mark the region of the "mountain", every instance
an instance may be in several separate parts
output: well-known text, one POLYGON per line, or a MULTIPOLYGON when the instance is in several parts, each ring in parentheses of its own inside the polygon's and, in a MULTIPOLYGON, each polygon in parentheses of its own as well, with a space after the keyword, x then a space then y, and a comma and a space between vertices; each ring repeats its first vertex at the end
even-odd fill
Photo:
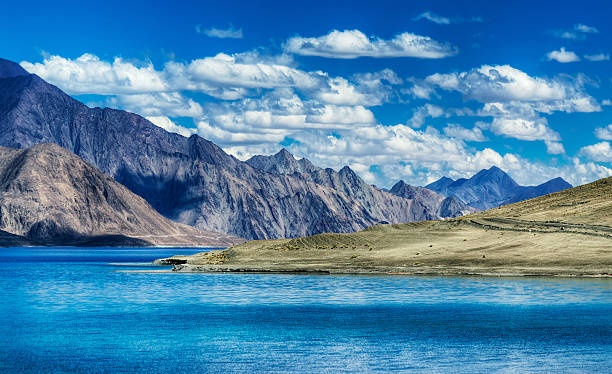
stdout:
POLYGON ((89 108, 33 74, 25 74, 18 65, 5 60, 0 62, 0 79, 0 146, 25 149, 40 143, 55 143, 78 155, 147 201, 166 218, 204 230, 220 232, 251 239, 294 237, 326 232, 352 232, 374 224, 404 222, 426 219, 429 213, 413 209, 413 201, 383 191, 365 183, 349 167, 338 171, 316 168, 306 160, 297 161, 284 150, 273 159, 258 156, 248 163, 239 161, 211 142, 196 135, 187 138, 177 134, 169 133, 136 114, 105 108, 89 108))
POLYGON ((360 203, 372 216, 389 217, 389 221, 396 222, 410 222, 453 217, 477 211, 461 203, 450 206, 446 203, 447 209, 441 210, 445 197, 425 188, 412 186, 402 181, 398 182, 390 191, 384 191, 364 182, 350 167, 346 166, 337 172, 329 168, 323 169, 315 166, 308 160, 304 158, 296 160, 292 154, 283 148, 278 154, 270 156, 255 156, 245 162, 250 165, 263 171, 278 174, 286 174, 338 191, 360 203), (398 215, 398 207, 402 213, 398 215))
POLYGON ((284 148, 273 156, 267 156, 257 155, 252 157, 246 161, 247 164, 256 169, 275 174, 284 174, 289 175, 297 173, 312 173, 321 169, 316 167, 308 160, 304 158, 296 160, 293 155, 284 148))
POLYGON ((428 220, 433 220, 443 218, 452 218, 475 212, 477 210, 467 205, 455 197, 446 197, 426 188, 413 186, 408 184, 403 181, 399 181, 388 192, 406 198, 414 200, 414 210, 421 210, 428 220))
POLYGON ((240 238, 209 232, 200 232, 192 227, 175 223, 163 217, 144 200, 131 192, 111 178, 77 156, 55 144, 43 143, 24 150, 0 147, 0 231, 0 245, 4 241, 15 244, 21 241, 23 246, 34 242, 40 244, 83 245, 116 245, 129 246, 133 245, 196 246, 225 246, 241 242, 240 238))
POLYGON ((438 180, 425 186, 425 188, 441 193, 446 190, 448 186, 452 184, 454 180, 445 176, 438 180))
POLYGON ((558 177, 536 186, 523 187, 521 192, 520 192, 508 200, 507 203, 512 203, 517 202, 560 191, 572 188, 572 185, 567 182, 562 178, 558 177))
POLYGON ((536 186, 519 186, 511 177, 498 167, 494 166, 489 169, 484 169, 468 179, 463 178, 455 180, 445 177, 424 187, 446 196, 455 196, 468 205, 480 210, 484 210, 519 201, 563 190, 573 187, 561 178, 556 178, 540 185, 536 186))

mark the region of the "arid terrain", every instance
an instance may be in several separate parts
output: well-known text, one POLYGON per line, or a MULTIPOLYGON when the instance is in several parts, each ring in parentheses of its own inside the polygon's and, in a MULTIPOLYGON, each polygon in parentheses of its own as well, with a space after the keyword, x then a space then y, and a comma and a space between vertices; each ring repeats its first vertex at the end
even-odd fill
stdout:
POLYGON ((174 264, 174 271, 192 272, 203 271, 363 273, 453 274, 595 276, 604 277, 612 275, 612 177, 585 185, 529 200, 450 220, 375 226, 353 234, 324 234, 288 240, 251 241, 225 250, 157 260, 157 264, 174 264))

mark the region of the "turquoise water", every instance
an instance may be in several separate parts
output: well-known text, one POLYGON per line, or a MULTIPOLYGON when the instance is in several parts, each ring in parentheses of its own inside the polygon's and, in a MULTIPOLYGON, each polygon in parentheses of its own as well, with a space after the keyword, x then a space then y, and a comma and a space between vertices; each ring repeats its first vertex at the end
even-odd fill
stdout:
POLYGON ((196 252, 188 249, 41 249, 12 248, 0 250, 0 372, 140 372, 155 373, 214 372, 430 372, 436 373, 523 372, 609 372, 612 364, 612 281, 592 279, 445 277, 279 275, 251 274, 176 274, 120 273, 115 270, 144 268, 131 266, 110 266, 110 262, 143 262, 173 254, 196 252))

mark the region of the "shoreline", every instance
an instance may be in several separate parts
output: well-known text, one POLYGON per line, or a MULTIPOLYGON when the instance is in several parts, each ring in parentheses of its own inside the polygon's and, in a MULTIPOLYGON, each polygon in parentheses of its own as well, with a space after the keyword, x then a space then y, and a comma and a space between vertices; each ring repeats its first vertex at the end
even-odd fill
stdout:
MULTIPOLYGON (((612 278, 612 274, 604 272, 586 272, 579 270, 543 268, 517 268, 513 269, 507 268, 440 268, 424 267, 419 270, 382 269, 378 270, 362 268, 344 269, 273 269, 238 267, 178 264, 169 269, 125 270, 117 270, 117 272, 128 273, 144 273, 201 274, 224 273, 263 274, 321 275, 353 275, 357 276, 366 275, 393 276, 452 277, 479 277, 512 278, 532 277, 537 278, 573 278, 606 279, 612 278)), ((126 263, 111 263, 108 265, 119 266, 170 266, 165 264, 145 263, 134 264, 126 263)))

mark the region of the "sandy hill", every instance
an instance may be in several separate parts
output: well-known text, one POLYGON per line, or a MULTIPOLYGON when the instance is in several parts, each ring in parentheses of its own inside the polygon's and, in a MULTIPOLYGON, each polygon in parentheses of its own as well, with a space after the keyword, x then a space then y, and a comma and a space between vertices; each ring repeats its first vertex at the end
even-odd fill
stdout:
POLYGON ((175 271, 315 271, 335 273, 476 274, 519 275, 608 276, 612 273, 612 177, 582 186, 450 220, 377 226, 352 234, 325 234, 291 240, 253 241, 222 251, 185 257, 175 257, 165 262, 178 264, 175 271))

